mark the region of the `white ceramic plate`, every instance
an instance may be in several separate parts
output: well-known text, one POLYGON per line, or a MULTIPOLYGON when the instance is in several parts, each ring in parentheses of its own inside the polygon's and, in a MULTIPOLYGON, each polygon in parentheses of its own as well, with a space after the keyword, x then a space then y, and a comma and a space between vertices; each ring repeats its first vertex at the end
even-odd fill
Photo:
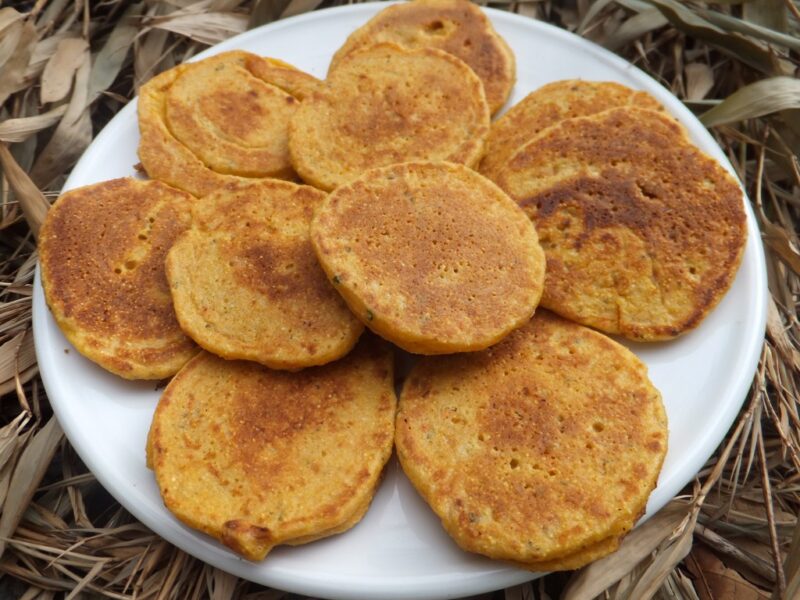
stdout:
MULTIPOLYGON (((45 304, 37 272, 33 311, 37 357, 50 400, 69 441, 105 488, 147 526, 183 550, 232 574, 281 589, 325 598, 450 598, 489 591, 530 580, 533 574, 460 551, 446 535, 434 515, 420 499, 393 460, 372 505, 362 522, 347 533, 304 546, 277 548, 261 564, 243 561, 209 538, 181 525, 163 506, 153 476, 145 465, 145 439, 159 394, 153 383, 127 383, 82 358, 62 336, 45 304)), ((741 268, 730 292, 697 330, 669 344, 629 345, 648 365, 653 382, 662 392, 670 422, 669 451, 659 483, 648 504, 648 515, 653 514, 690 481, 724 436, 733 421, 746 394, 756 366, 765 328, 766 284, 764 260, 755 219, 748 205, 749 239, 741 268)), ((684 123, 697 145, 729 167, 724 155, 704 128, 676 98, 636 68, 612 54, 569 33, 518 15, 487 9, 498 31, 509 43, 517 57, 518 81, 509 106, 546 82, 567 78, 612 80, 650 92, 684 123)), ((376 4, 362 4, 320 11, 281 21, 235 37, 197 57, 237 48, 285 60, 317 76, 324 77, 331 56, 349 34, 382 7, 376 4)), ((98 136, 72 172, 66 188, 133 174, 139 135, 134 102, 129 103, 98 136)))

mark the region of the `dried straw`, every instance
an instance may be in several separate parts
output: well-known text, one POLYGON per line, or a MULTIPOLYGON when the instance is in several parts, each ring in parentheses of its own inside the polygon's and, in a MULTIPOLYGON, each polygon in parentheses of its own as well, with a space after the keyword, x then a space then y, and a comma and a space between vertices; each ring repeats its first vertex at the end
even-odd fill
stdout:
MULTIPOLYGON (((76 457, 53 418, 37 374, 31 331, 31 296, 36 232, 72 165, 94 136, 148 78, 245 29, 340 2, 313 0, 142 0, 40 0, 2 3, 0 17, 0 420, 0 598, 195 598, 269 600, 287 595, 229 576, 182 553, 140 525, 106 493, 76 457)), ((737 170, 753 202, 767 254, 771 299, 766 339, 748 400, 725 441, 681 496, 627 538, 618 554, 571 574, 558 574, 482 597, 515 600, 600 597, 637 600, 648 597, 690 599, 800 598, 800 415, 799 411, 800 333, 797 306, 800 289, 800 247, 797 226, 800 203, 800 82, 795 78, 799 48, 800 9, 790 0, 679 2, 669 0, 496 1, 492 5, 556 24, 612 49, 652 75, 685 101, 709 127, 737 170)))

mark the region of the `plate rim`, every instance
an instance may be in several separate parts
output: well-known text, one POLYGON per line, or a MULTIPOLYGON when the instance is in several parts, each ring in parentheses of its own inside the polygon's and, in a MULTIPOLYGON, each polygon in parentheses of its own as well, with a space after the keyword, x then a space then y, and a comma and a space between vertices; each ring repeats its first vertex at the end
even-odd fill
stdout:
MULTIPOLYGON (((716 419, 708 425, 712 432, 694 450, 694 460, 689 463, 695 476, 714 450, 723 440, 741 409, 753 380, 761 353, 766 327, 768 291, 765 256, 754 211, 746 193, 743 189, 749 235, 739 272, 747 260, 758 282, 751 300, 755 300, 756 314, 751 326, 746 353, 737 355, 740 371, 725 384, 726 396, 740 398, 725 405, 726 410, 715 413, 716 419)), ((501 567, 489 578, 485 573, 472 578, 467 574, 460 574, 461 584, 453 585, 452 578, 442 581, 440 576, 422 576, 398 592, 393 581, 381 582, 369 581, 369 589, 335 588, 340 582, 311 577, 301 582, 276 572, 267 585, 308 595, 335 598, 372 598, 455 597, 459 595, 482 593, 530 580, 537 575, 498 563, 501 567), (437 595, 430 592, 443 584, 448 586, 437 595)), ((541 27, 543 32, 591 54, 623 71, 632 71, 635 79, 646 91, 653 92, 681 122, 700 123, 689 109, 657 81, 636 66, 599 45, 558 27, 529 17, 501 10, 482 7, 494 23, 505 20, 535 30, 541 27)), ((215 564, 186 546, 173 530, 159 525, 159 515, 126 500, 124 493, 83 443, 59 402, 51 400, 50 404, 70 443, 101 485, 136 518, 160 536, 189 554, 210 564, 215 564)), ((362 12, 367 16, 384 7, 399 2, 368 2, 316 10, 270 23, 232 37, 199 53, 189 60, 194 61, 237 47, 266 32, 301 25, 306 21, 318 21, 331 11, 339 13, 362 12)), ((33 329, 37 361, 41 366, 48 362, 44 356, 45 322, 50 315, 44 299, 39 267, 37 262, 33 298, 33 329)), ((88 150, 96 144, 100 145, 131 117, 137 106, 138 97, 128 102, 98 134, 73 168, 63 187, 64 192, 72 187, 83 162, 91 160, 88 150)), ((701 150, 710 154, 739 179, 734 169, 709 132, 701 127, 689 131, 694 142, 706 146, 701 150)), ((237 560, 219 568, 253 581, 247 561, 237 560)), ((59 395, 55 375, 48 367, 40 370, 49 399, 59 395)), ((686 469, 686 461, 681 461, 682 469, 686 469)))

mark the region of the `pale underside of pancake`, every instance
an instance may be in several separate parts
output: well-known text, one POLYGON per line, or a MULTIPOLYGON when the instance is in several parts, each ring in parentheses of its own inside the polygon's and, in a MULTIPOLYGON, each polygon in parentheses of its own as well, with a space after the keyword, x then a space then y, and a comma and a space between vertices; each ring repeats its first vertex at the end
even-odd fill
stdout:
POLYGON ((565 119, 586 116, 621 106, 633 106, 653 110, 661 110, 661 105, 651 96, 645 92, 632 89, 617 83, 576 80, 563 80, 548 84, 532 92, 492 124, 486 140, 485 153, 478 169, 482 174, 494 180, 516 150, 543 130, 565 119))
POLYGON ((669 339, 697 326, 729 289, 742 258, 747 233, 742 194, 737 181, 718 163, 694 147, 677 122, 661 113, 626 106, 587 117, 566 120, 546 130, 518 150, 498 176, 498 184, 523 207, 535 224, 548 262, 542 305, 568 318, 599 329, 643 341, 669 339))
POLYGON ((416 162, 400 164, 367 171, 355 181, 332 192, 315 215, 311 232, 312 244, 322 266, 352 310, 370 329, 410 352, 433 354, 479 350, 492 344, 529 320, 539 302, 544 276, 544 258, 534 228, 523 212, 494 184, 464 166, 451 163, 416 162))
POLYGON ((231 51, 195 63, 180 65, 153 78, 141 88, 138 104, 140 134, 139 157, 148 175, 198 196, 203 196, 226 183, 248 178, 273 177, 287 179, 295 178, 288 158, 288 123, 299 102, 293 91, 300 94, 306 89, 312 89, 316 80, 281 61, 261 57, 241 51, 231 51))
POLYGON ((341 357, 353 347, 364 327, 351 313, 316 260, 309 237, 309 229, 314 210, 326 198, 324 193, 311 187, 275 180, 264 180, 258 182, 229 184, 193 204, 194 227, 179 238, 167 256, 166 269, 178 319, 184 331, 205 349, 225 358, 253 360, 273 368, 294 369, 323 364, 341 357))
POLYGON ((392 449, 395 406, 391 353, 387 346, 371 337, 361 342, 348 357, 325 366, 310 368, 297 373, 274 371, 247 361, 226 361, 205 352, 189 363, 169 384, 156 410, 148 439, 148 453, 165 505, 183 522, 212 536, 248 559, 261 560, 275 545, 304 543, 348 529, 364 515, 392 449))
POLYGON ((60 329, 79 352, 109 371, 128 379, 161 379, 172 375, 199 350, 181 330, 175 316, 163 266, 166 252, 176 238, 190 226, 190 195, 158 182, 129 179, 117 179, 72 190, 62 195, 49 212, 41 233, 39 246, 43 285, 47 302, 60 329))
POLYGON ((395 441, 402 468, 458 544, 466 550, 527 565, 528 569, 550 569, 596 558, 616 548, 615 538, 625 533, 641 514, 658 476, 667 448, 667 422, 660 396, 647 377, 646 367, 627 349, 599 333, 560 318, 547 311, 538 311, 529 324, 511 333, 503 342, 482 352, 421 359, 413 369, 401 393, 395 441))
POLYGON ((516 78, 515 59, 512 51, 503 38, 497 34, 489 20, 478 6, 466 0, 416 0, 412 2, 391 6, 381 11, 363 26, 352 33, 332 58, 330 71, 335 70, 344 57, 355 51, 377 43, 390 42, 409 48, 431 47, 446 51, 458 57, 474 70, 483 83, 491 113, 497 112, 507 100, 516 78))
POLYGON ((324 89, 302 101, 291 122, 289 146, 292 164, 303 180, 321 189, 331 190, 354 179, 367 169, 414 160, 443 160, 474 166, 481 156, 484 139, 489 127, 489 110, 480 80, 465 63, 444 51, 429 48, 406 50, 393 44, 380 44, 348 55, 329 76, 324 89))

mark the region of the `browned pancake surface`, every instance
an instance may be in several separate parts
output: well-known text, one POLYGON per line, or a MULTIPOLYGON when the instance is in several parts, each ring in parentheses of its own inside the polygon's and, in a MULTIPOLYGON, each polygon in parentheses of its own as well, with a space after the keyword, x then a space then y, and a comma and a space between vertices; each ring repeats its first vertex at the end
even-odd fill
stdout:
POLYGON ((253 360, 274 368, 293 369, 322 364, 341 357, 353 347, 364 326, 352 315, 316 260, 309 237, 309 228, 314 211, 326 197, 324 193, 311 187, 275 180, 230 184, 194 203, 195 226, 178 240, 167 256, 166 268, 177 315, 183 329, 204 348, 224 358, 253 360))
POLYGON ((387 345, 369 336, 344 360, 294 373, 275 371, 251 362, 226 361, 205 352, 189 363, 169 384, 156 409, 148 441, 151 461, 165 505, 183 522, 209 534, 252 561, 262 559, 275 544, 302 543, 351 527, 366 510, 391 451, 396 400, 393 387, 392 357, 387 345))
POLYGON ((444 160, 474 166, 480 158, 489 123, 489 112, 481 82, 471 69, 460 60, 443 51, 429 48, 407 50, 392 44, 380 44, 348 55, 329 77, 324 90, 309 97, 301 104, 291 122, 289 147, 293 166, 304 181, 321 189, 330 190, 351 181, 368 169, 411 160, 444 160))
POLYGON ((665 455, 668 436, 666 418, 659 393, 648 380, 645 366, 628 350, 603 335, 540 310, 528 324, 509 335, 503 342, 482 352, 420 359, 403 386, 397 421, 396 446, 403 469, 461 548, 493 557, 526 564, 534 569, 556 566, 555 559, 567 564, 577 557, 591 560, 615 548, 614 538, 627 531, 641 513, 655 484, 665 455))
POLYGON ((311 235, 316 254, 332 282, 358 318, 376 332, 408 351, 429 354, 476 350, 487 347, 529 319, 538 303, 543 279, 543 256, 535 231, 522 211, 491 182, 459 164, 422 162, 401 164, 365 172, 358 180, 331 193, 315 215, 311 235))
POLYGON ((545 131, 517 151, 498 177, 498 184, 522 206, 536 225, 547 259, 547 274, 542 304, 568 318, 602 330, 645 341, 671 338, 698 325, 729 289, 741 259, 747 235, 742 193, 736 181, 723 167, 693 146, 677 123, 662 113, 630 107, 615 109, 589 117, 566 120, 545 131))
POLYGON ((627 105, 654 110, 660 110, 660 104, 651 96, 645 92, 635 90, 614 82, 600 82, 576 80, 563 80, 548 84, 532 92, 492 124, 486 143, 485 154, 480 165, 480 172, 494 181, 500 171, 516 150, 543 130, 565 119, 591 115, 614 108, 627 105))
POLYGON ((487 99, 492 113, 500 109, 507 99, 516 79, 514 55, 503 39, 497 34, 489 20, 478 6, 466 0, 416 0, 410 2, 389 7, 381 11, 362 27, 353 32, 332 59, 331 71, 335 70, 344 57, 356 50, 381 42, 392 42, 408 48, 431 47, 446 51, 458 57, 474 70, 483 83, 487 99))
POLYGON ((282 62, 241 51, 230 51, 198 62, 178 66, 155 77, 142 86, 138 103, 140 138, 138 155, 148 175, 200 197, 227 183, 238 181, 242 178, 273 177, 288 179, 295 177, 288 156, 288 123, 299 102, 299 94, 313 87, 314 78, 282 62))
POLYGON ((155 181, 140 181, 133 179, 116 179, 72 190, 62 195, 49 212, 41 233, 39 246, 43 285, 47 301, 59 326, 69 341, 83 354, 107 370, 129 379, 159 379, 173 375, 198 349, 181 331, 175 316, 164 270, 165 255, 175 239, 190 226, 190 195, 155 181))

